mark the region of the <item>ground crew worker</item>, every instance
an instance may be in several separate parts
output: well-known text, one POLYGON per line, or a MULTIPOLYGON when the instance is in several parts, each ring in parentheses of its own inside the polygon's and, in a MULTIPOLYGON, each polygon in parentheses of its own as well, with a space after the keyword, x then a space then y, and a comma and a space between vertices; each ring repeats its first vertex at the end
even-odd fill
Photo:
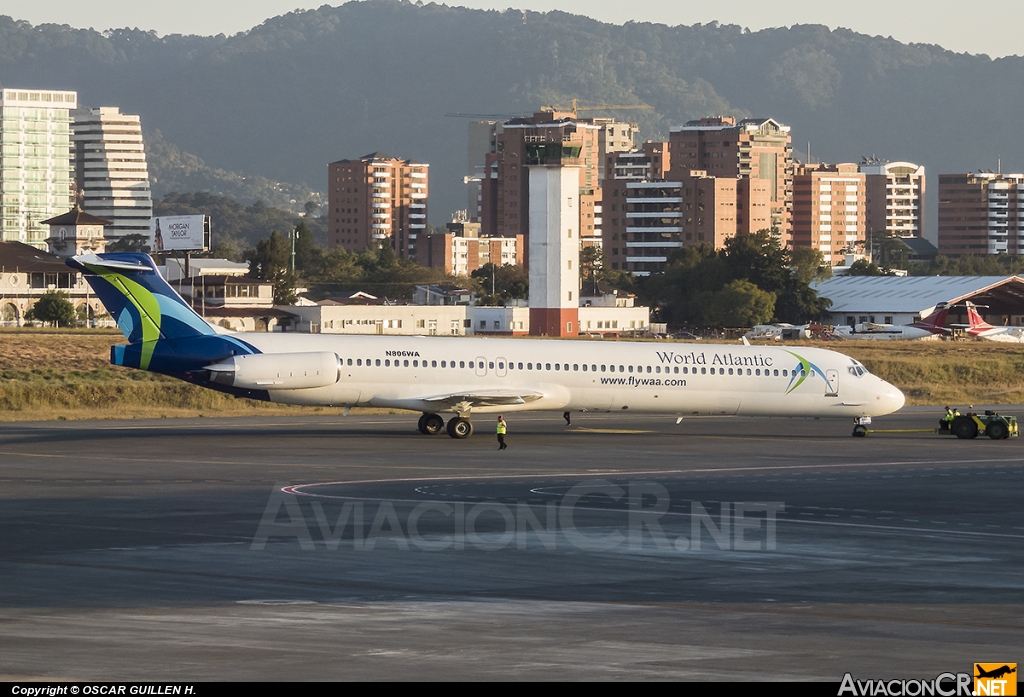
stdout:
POLYGON ((505 442, 504 437, 507 431, 507 423, 504 421, 503 416, 499 415, 497 422, 496 432, 497 440, 499 444, 499 450, 507 449, 507 445, 505 442))
POLYGON ((950 430, 952 421, 960 415, 959 411, 949 406, 945 406, 946 412, 943 418, 940 422, 940 429, 946 431, 950 430))

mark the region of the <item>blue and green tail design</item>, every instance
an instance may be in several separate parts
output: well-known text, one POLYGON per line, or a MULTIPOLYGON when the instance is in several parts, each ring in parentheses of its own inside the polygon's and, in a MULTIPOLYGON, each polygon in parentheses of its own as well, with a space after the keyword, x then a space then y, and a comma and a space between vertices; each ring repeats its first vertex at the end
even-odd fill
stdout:
POLYGON ((259 353, 254 347, 236 338, 219 334, 182 299, 161 276, 150 256, 136 253, 111 253, 96 255, 84 255, 68 259, 66 263, 82 273, 129 342, 127 346, 112 347, 111 363, 179 376, 229 355, 259 353))

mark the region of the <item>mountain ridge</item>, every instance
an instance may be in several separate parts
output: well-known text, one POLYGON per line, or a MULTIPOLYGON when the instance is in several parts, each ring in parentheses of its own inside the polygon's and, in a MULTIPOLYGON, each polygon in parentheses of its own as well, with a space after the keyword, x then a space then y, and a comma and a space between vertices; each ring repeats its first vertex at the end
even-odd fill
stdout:
POLYGON ((813 153, 830 161, 855 161, 869 154, 926 165, 934 212, 936 174, 995 167, 1000 156, 1008 169, 1024 169, 1024 150, 1010 117, 1024 108, 1024 58, 955 53, 932 44, 905 44, 893 39, 811 24, 750 32, 737 25, 609 24, 566 12, 504 12, 385 0, 371 0, 284 14, 234 36, 164 36, 127 28, 101 32, 58 25, 31 25, 0 16, 0 83, 78 90, 81 103, 95 106, 112 104, 142 116, 144 129, 160 131, 184 151, 196 153, 213 168, 251 173, 278 182, 308 182, 313 189, 325 189, 327 163, 379 150, 431 163, 431 222, 443 223, 451 210, 465 206, 466 121, 443 116, 450 112, 529 113, 543 104, 566 104, 574 97, 588 104, 651 103, 652 111, 610 113, 640 123, 642 139, 666 137, 671 126, 705 115, 770 116, 790 126, 797 151, 811 141, 813 153))

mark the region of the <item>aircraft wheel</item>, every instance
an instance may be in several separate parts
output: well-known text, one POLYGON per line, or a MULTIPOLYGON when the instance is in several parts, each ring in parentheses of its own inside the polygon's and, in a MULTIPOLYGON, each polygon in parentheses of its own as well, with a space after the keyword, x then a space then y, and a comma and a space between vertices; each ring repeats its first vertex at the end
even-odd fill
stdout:
POLYGON ((1007 438, 1009 434, 1009 431, 1006 425, 1000 421, 994 421, 987 426, 986 433, 991 440, 999 440, 1007 438))
POLYGON ((448 435, 453 438, 460 439, 468 438, 473 433, 473 428, 471 422, 461 417, 454 417, 448 421, 447 428, 448 435))
POLYGON ((424 414, 419 417, 418 424, 418 430, 424 434, 428 434, 428 432, 425 425, 428 414, 424 414))
POLYGON ((961 416, 954 419, 951 425, 951 429, 954 435, 960 439, 972 439, 977 437, 978 433, 977 425, 970 416, 961 416))
POLYGON ((443 418, 436 414, 427 414, 422 417, 421 426, 421 431, 428 435, 435 435, 441 432, 445 427, 445 423, 443 418))
POLYGON ((855 425, 854 430, 853 428, 852 436, 857 437, 866 437, 868 429, 863 425, 855 425))

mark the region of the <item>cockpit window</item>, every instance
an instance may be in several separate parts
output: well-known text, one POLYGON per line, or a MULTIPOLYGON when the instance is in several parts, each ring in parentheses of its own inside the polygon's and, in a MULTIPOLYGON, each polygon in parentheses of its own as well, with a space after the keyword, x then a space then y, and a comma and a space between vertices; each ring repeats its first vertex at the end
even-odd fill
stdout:
POLYGON ((865 367, 857 361, 851 358, 851 364, 848 368, 850 374, 856 377, 860 377, 868 373, 865 367))

